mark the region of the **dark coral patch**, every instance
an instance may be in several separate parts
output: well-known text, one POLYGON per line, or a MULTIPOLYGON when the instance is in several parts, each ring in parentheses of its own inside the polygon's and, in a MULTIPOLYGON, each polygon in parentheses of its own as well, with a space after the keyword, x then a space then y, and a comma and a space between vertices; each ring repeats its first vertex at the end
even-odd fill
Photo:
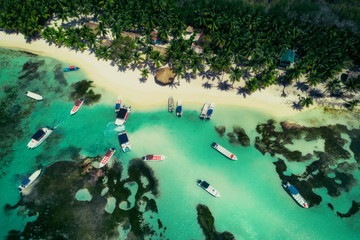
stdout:
POLYGON ((341 218, 345 218, 352 217, 350 216, 357 214, 355 213, 359 212, 360 208, 360 202, 353 201, 351 207, 347 213, 343 214, 339 212, 337 212, 337 216, 339 216, 341 218))
MULTIPOLYGON (((38 218, 32 222, 28 222, 23 232, 12 231, 8 232, 8 238, 41 239, 110 239, 120 237, 117 229, 122 222, 124 228, 131 228, 128 237, 132 236, 137 239, 152 238, 157 238, 159 234, 163 234, 165 230, 161 224, 162 232, 158 233, 153 228, 160 228, 160 224, 152 226, 144 220, 143 213, 137 208, 123 210, 116 206, 112 214, 105 211, 108 197, 114 197, 117 203, 127 200, 131 193, 124 185, 129 182, 136 182, 140 185, 134 200, 138 203, 145 193, 150 193, 158 194, 157 186, 157 182, 150 168, 141 161, 137 160, 130 163, 129 171, 129 178, 121 181, 122 165, 117 161, 110 167, 106 165, 103 169, 93 168, 92 162, 100 160, 100 156, 92 158, 77 159, 78 162, 57 162, 45 168, 42 175, 25 196, 23 195, 17 206, 23 205, 27 211, 23 213, 30 216, 39 213, 38 218), (91 201, 78 201, 75 197, 77 191, 83 188, 87 189, 92 197, 91 201), (142 177, 148 178, 149 183, 145 189, 140 182, 142 177), (102 194, 105 187, 109 188, 103 197, 102 194)), ((147 199, 147 206, 145 211, 158 212, 155 199, 147 199)), ((66 156, 78 156, 75 149, 68 149, 66 156)), ((9 206, 6 208, 10 211, 13 207, 9 206)))
POLYGON ((353 172, 357 170, 357 166, 353 163, 343 162, 344 159, 349 159, 351 155, 344 147, 347 141, 340 136, 349 132, 345 125, 336 125, 316 127, 311 128, 302 126, 298 124, 286 121, 281 124, 283 131, 275 131, 274 121, 270 120, 267 123, 258 125, 256 129, 261 135, 261 137, 256 137, 255 146, 262 154, 269 153, 273 156, 276 154, 280 154, 284 156, 290 164, 292 161, 303 162, 312 159, 314 160, 306 167, 304 172, 300 175, 295 175, 287 176, 282 173, 287 169, 285 162, 279 159, 275 164, 276 170, 283 181, 288 181, 295 185, 301 193, 309 202, 311 206, 318 205, 321 201, 321 197, 315 194, 311 189, 325 187, 329 195, 333 197, 339 197, 343 191, 349 192, 353 187, 357 185, 357 180, 353 177, 353 172), (292 143, 294 139, 303 139, 306 141, 311 141, 319 139, 324 139, 325 143, 324 152, 314 150, 313 154, 302 155, 301 151, 290 151, 284 145, 292 143), (329 177, 331 175, 336 177, 329 177))
POLYGON ((206 239, 209 240, 215 240, 219 239, 226 240, 231 240, 235 239, 234 235, 231 233, 226 231, 221 233, 217 232, 214 225, 215 221, 209 209, 206 205, 199 204, 196 206, 197 214, 197 219, 199 224, 202 229, 206 239))

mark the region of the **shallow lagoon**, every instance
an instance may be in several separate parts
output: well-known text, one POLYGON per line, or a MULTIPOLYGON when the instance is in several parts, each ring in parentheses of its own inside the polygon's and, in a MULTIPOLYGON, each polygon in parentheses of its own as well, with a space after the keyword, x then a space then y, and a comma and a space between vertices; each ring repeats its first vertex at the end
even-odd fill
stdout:
MULTIPOLYGON (((109 166, 115 161, 121 161, 125 169, 132 158, 148 154, 162 154, 168 157, 165 161, 147 164, 152 168, 159 182, 160 196, 156 199, 158 210, 157 216, 166 228, 165 237, 171 239, 204 239, 203 233, 197 222, 196 204, 200 203, 208 206, 214 217, 217 231, 230 231, 239 239, 355 239, 360 233, 360 213, 348 218, 337 218, 335 211, 346 213, 351 206, 351 201, 360 197, 360 191, 358 186, 336 198, 329 197, 323 188, 313 190, 323 198, 321 205, 306 209, 299 208, 281 187, 281 182, 272 162, 278 160, 266 154, 265 157, 253 147, 255 136, 259 135, 255 130, 257 124, 264 123, 273 116, 249 109, 224 106, 216 106, 212 121, 200 121, 198 116, 202 105, 187 106, 184 98, 184 117, 179 119, 173 114, 168 114, 166 105, 145 111, 133 109, 125 128, 128 133, 133 150, 125 154, 121 152, 117 139, 117 129, 114 124, 114 106, 109 104, 109 98, 116 100, 118 96, 104 95, 99 103, 89 106, 83 106, 76 115, 70 117, 69 112, 73 104, 69 97, 70 87, 63 88, 64 82, 57 80, 52 66, 59 64, 68 65, 49 58, 37 57, 18 52, 1 49, 0 67, 9 71, 2 71, 0 82, 2 89, 9 84, 15 86, 18 95, 13 103, 32 110, 24 114, 19 125, 22 132, 13 139, 12 149, 0 149, 8 152, 7 156, 8 164, 1 165, 2 175, 0 179, 2 191, 6 193, 0 201, 1 206, 8 204, 15 205, 20 198, 16 188, 22 179, 38 169, 58 161, 71 159, 78 152, 84 156, 95 156, 102 155, 111 147, 116 147, 117 151, 109 166), (25 147, 31 136, 38 128, 47 125, 57 127, 52 135, 38 148, 31 150, 25 147), (229 144, 226 134, 232 131, 233 126, 241 126, 250 137, 251 147, 229 144), (29 59, 34 62, 45 61, 39 68, 37 76, 26 86, 21 84, 18 77, 25 73, 20 71, 29 59), (212 149, 210 145, 213 140, 238 155, 239 161, 230 161, 212 149), (204 179, 220 191, 222 198, 214 198, 197 186, 195 181, 199 178, 204 179), (30 87, 43 95, 45 100, 41 102, 34 102, 23 95, 24 90, 30 87), (220 125, 226 127, 225 137, 220 137, 213 128, 220 125), (327 206, 327 202, 333 203, 334 212, 327 206)), ((19 208, 13 211, 0 211, 1 238, 4 239, 10 229, 22 230, 29 218, 23 218, 19 208)), ((319 126, 326 124, 356 122, 335 117, 324 116, 321 111, 311 111, 290 118, 302 124, 319 126)), ((301 163, 287 163, 289 174, 294 173, 299 174, 311 161, 301 163)), ((80 71, 64 77, 68 85, 86 78, 80 71)), ((309 145, 300 140, 293 143, 294 149, 303 149, 304 153, 315 150, 306 149, 309 145)), ((149 222, 153 222, 155 213, 147 213, 144 218, 149 222)), ((108 200, 110 211, 115 200, 108 200)), ((102 89, 94 88, 95 92, 105 93, 102 89)), ((359 170, 353 175, 359 181, 359 170)), ((164 96, 164 105, 168 97, 164 96)), ((0 141, 9 141, 3 137, 0 141)), ((122 178, 126 178, 125 170, 122 178)), ((2 90, 0 97, 4 97, 2 90)), ((354 162, 353 158, 348 162, 354 162)))

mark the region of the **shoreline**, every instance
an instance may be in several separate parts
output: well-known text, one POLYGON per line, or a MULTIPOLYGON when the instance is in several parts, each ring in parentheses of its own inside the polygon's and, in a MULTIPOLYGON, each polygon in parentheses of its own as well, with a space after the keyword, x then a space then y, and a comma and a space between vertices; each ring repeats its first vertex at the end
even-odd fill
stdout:
MULTIPOLYGON (((290 95, 284 98, 278 90, 279 86, 272 86, 244 97, 238 94, 236 87, 227 91, 222 91, 217 89, 216 84, 217 80, 207 80, 213 85, 211 89, 205 89, 202 85, 207 81, 198 76, 187 83, 185 79, 180 79, 180 85, 175 87, 161 86, 154 82, 154 75, 150 73, 148 78, 144 83, 140 83, 141 73, 138 69, 132 70, 120 71, 117 66, 111 66, 111 61, 99 60, 94 54, 87 50, 83 52, 78 52, 65 47, 59 47, 53 44, 49 45, 44 39, 35 40, 30 43, 26 42, 23 35, 19 34, 10 34, 0 31, 0 47, 26 51, 37 54, 42 56, 54 58, 80 67, 94 84, 116 95, 121 95, 126 101, 140 109, 147 109, 164 105, 167 105, 168 97, 173 96, 175 100, 181 98, 183 103, 188 104, 198 104, 202 105, 205 101, 213 102, 217 105, 221 105, 236 106, 264 111, 276 117, 292 116, 301 112, 293 109, 291 105, 292 101, 298 101, 298 97, 290 95)), ((301 111, 306 111, 306 108, 301 111)), ((308 108, 313 109, 314 107, 308 108)))

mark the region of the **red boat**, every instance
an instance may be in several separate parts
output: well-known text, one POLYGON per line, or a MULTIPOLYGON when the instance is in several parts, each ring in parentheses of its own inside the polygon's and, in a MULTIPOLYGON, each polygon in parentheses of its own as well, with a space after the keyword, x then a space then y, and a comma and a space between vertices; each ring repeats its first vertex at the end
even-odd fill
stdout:
POLYGON ((100 163, 99 168, 102 168, 111 158, 115 152, 115 148, 112 148, 108 150, 100 163))
POLYGON ((144 161, 160 161, 166 159, 166 157, 162 155, 146 155, 141 158, 144 161))
POLYGON ((84 101, 84 99, 79 99, 73 104, 75 104, 70 113, 70 115, 72 115, 76 113, 80 108, 82 105, 84 101))

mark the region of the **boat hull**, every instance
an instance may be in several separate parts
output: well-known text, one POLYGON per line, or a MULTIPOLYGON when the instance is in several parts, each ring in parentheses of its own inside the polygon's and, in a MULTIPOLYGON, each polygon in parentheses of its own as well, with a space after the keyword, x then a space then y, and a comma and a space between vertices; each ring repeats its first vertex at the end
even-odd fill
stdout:
POLYGON ((171 96, 168 100, 168 110, 171 114, 174 110, 174 101, 172 97, 171 96))
POLYGON ((209 106, 209 107, 206 113, 206 117, 205 118, 209 120, 212 118, 213 110, 214 112, 215 104, 213 103, 212 102, 209 106))
POLYGON ((124 107, 119 109, 118 114, 115 121, 115 125, 122 126, 120 125, 124 125, 131 111, 131 107, 124 107), (122 111, 126 111, 125 115, 122 115, 122 111), (119 116, 120 115, 122 116, 119 116))
POLYGON ((182 117, 182 101, 180 100, 178 100, 177 104, 176 113, 177 117, 180 117, 178 118, 182 117))
POLYGON ((221 197, 220 193, 214 188, 209 184, 201 179, 200 178, 197 182, 198 187, 199 186, 207 192, 214 197, 221 197))
POLYGON ((100 163, 99 168, 101 168, 106 165, 109 160, 111 159, 115 152, 115 150, 116 149, 113 148, 109 149, 105 155, 100 163))
POLYGON ((120 95, 117 100, 117 102, 115 106, 115 111, 116 113, 119 112, 120 108, 121 108, 122 98, 120 95))
POLYGON ((38 140, 34 139, 30 140, 30 141, 27 146, 28 148, 33 149, 31 148, 36 148, 38 146, 52 133, 53 129, 49 128, 50 127, 46 127, 41 129, 42 130, 46 133, 38 140))
POLYGON ((142 160, 145 161, 161 161, 165 159, 166 159, 166 157, 162 155, 146 155, 142 157, 142 160))
POLYGON ((84 101, 83 99, 80 99, 81 103, 79 105, 75 105, 72 109, 70 113, 70 115, 74 115, 76 112, 77 114, 77 112, 81 107, 83 105, 84 101))
POLYGON ((292 198, 297 204, 304 208, 309 208, 309 206, 305 199, 303 198, 295 187, 288 182, 284 182, 283 181, 282 186, 285 190, 292 198))
POLYGON ((209 106, 208 102, 207 101, 204 105, 200 114, 200 119, 205 119, 207 115, 206 114, 208 110, 209 106))
POLYGON ((19 193, 20 192, 21 192, 28 187, 37 180, 37 179, 40 175, 42 170, 41 169, 36 171, 31 175, 31 176, 24 180, 24 181, 28 180, 29 181, 25 184, 22 184, 18 186, 19 193))
POLYGON ((24 94, 27 96, 35 100, 39 101, 43 100, 43 97, 41 95, 28 91, 24 94))
POLYGON ((218 144, 214 142, 213 142, 211 146, 216 150, 228 158, 235 161, 236 160, 238 160, 238 158, 232 153, 223 147, 218 144))

